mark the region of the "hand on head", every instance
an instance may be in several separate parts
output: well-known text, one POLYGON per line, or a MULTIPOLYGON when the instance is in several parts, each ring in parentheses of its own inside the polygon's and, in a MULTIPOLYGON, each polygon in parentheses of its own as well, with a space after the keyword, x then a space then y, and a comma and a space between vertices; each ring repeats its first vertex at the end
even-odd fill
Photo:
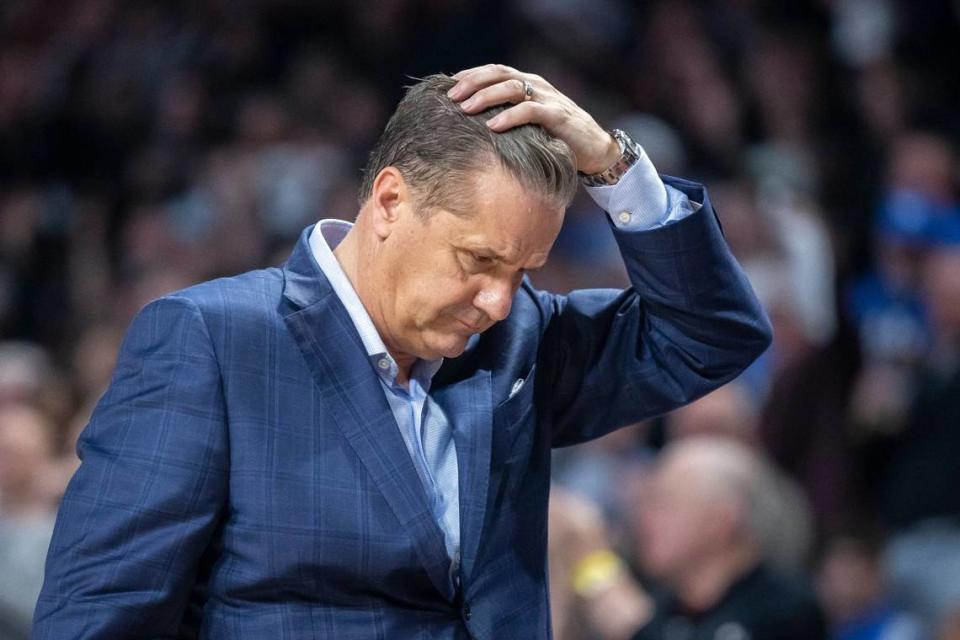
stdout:
POLYGON ((539 75, 522 72, 505 65, 490 64, 457 72, 453 77, 458 82, 447 94, 468 113, 475 114, 497 105, 510 103, 514 105, 490 119, 487 124, 493 130, 499 132, 528 123, 539 124, 551 134, 567 143, 576 154, 578 171, 585 174, 600 173, 615 164, 621 154, 619 145, 609 132, 605 131, 590 115, 539 75))

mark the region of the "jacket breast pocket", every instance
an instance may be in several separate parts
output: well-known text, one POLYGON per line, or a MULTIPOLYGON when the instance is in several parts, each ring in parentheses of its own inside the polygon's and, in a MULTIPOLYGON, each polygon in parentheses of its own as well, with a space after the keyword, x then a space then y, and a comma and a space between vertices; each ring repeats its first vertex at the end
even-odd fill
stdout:
POLYGON ((512 384, 508 397, 493 409, 493 442, 496 459, 508 464, 528 457, 535 427, 534 387, 536 369, 535 364, 525 377, 516 379, 512 384))

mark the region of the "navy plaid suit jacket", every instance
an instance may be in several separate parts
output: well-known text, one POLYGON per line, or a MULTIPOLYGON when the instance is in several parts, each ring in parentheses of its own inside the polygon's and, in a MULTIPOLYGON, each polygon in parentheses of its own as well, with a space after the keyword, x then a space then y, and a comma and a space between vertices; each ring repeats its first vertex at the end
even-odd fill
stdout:
POLYGON ((123 344, 114 377, 77 446, 83 462, 66 491, 49 552, 45 582, 35 614, 35 639, 140 638, 403 640, 443 638, 550 638, 546 564, 547 507, 551 447, 575 444, 686 403, 733 378, 769 345, 771 328, 750 287, 728 250, 705 191, 697 185, 672 179, 668 182, 705 206, 676 224, 643 233, 613 229, 633 284, 627 291, 591 290, 560 296, 537 291, 526 280, 517 292, 510 317, 470 343, 463 356, 443 363, 431 393, 453 421, 459 459, 462 556, 459 589, 451 583, 443 539, 381 388, 346 311, 313 260, 305 232, 287 265, 205 283, 152 302, 134 319, 123 344))

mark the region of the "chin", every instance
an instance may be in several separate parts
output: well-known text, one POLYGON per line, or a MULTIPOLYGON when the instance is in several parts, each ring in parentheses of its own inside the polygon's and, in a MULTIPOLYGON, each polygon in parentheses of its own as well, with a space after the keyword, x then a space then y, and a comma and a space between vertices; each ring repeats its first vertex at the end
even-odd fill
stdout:
POLYGON ((455 358, 461 355, 465 351, 469 336, 464 337, 459 335, 447 335, 434 342, 427 345, 428 350, 434 354, 430 359, 435 359, 440 357, 447 358, 455 358))
POLYGON ((442 350, 438 350, 439 352, 439 356, 445 358, 454 358, 458 357, 464 353, 466 346, 466 340, 454 346, 451 346, 442 350))

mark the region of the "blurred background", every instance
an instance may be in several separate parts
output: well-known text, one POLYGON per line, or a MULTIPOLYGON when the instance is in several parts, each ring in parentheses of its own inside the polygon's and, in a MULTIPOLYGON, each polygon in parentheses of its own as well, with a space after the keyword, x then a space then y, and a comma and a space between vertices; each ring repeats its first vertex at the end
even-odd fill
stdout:
MULTIPOLYGON (((597 613, 598 598, 572 587, 578 554, 607 547, 618 553, 642 597, 679 584, 653 562, 644 496, 664 483, 661 454, 687 439, 712 435, 736 444, 764 465, 769 524, 755 537, 762 561, 808 585, 836 638, 960 638, 960 209, 958 203, 960 1, 834 0, 779 2, 752 0, 516 0, 379 0, 375 2, 264 0, 4 0, 0 5, 0 638, 25 638, 60 495, 77 465, 74 442, 107 383, 124 329, 134 313, 153 297, 210 278, 282 263, 303 227, 325 216, 353 219, 360 168, 409 78, 496 61, 541 74, 608 126, 630 131, 662 172, 707 183, 730 244, 776 324, 773 348, 739 379, 688 408, 581 447, 556 452, 551 551, 555 628, 559 639, 616 637, 597 613)), ((572 206, 548 266, 534 281, 553 291, 627 283, 603 215, 583 193, 572 206)), ((640 620, 643 597, 622 602, 619 616, 640 620)), ((693 541, 666 554, 707 554, 711 543, 693 541)))

